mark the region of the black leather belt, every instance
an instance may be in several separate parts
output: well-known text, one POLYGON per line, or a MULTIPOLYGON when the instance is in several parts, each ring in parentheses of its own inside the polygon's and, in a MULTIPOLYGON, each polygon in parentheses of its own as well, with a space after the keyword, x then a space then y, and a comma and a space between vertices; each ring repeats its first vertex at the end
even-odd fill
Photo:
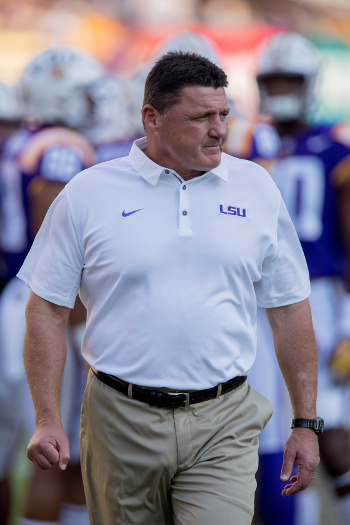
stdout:
POLYGON ((218 397, 231 391, 243 384, 246 380, 248 376, 238 376, 226 382, 209 389, 201 390, 189 393, 171 393, 157 390, 147 389, 128 383, 114 376, 92 369, 93 374, 101 381, 112 388, 122 393, 128 397, 148 404, 152 406, 156 406, 162 408, 184 408, 189 405, 203 402, 218 397))

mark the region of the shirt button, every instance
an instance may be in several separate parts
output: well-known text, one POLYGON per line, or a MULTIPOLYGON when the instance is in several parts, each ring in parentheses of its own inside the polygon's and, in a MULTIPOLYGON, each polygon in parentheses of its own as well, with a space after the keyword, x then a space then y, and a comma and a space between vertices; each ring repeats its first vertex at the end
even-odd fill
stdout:
POLYGON ((184 190, 186 190, 186 185, 185 185, 181 188, 184 190))
POLYGON ((185 210, 181 213, 185 216, 187 215, 187 211, 185 210))
POLYGON ((167 174, 169 174, 169 170, 166 169, 165 172, 167 174))

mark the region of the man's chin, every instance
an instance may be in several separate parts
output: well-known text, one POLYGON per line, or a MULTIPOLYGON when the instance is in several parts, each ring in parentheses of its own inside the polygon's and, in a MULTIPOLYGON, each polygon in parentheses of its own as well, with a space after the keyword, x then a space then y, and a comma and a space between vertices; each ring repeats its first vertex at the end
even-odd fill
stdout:
POLYGON ((221 150, 217 150, 219 151, 206 152, 204 161, 207 167, 207 169, 211 169, 217 167, 221 162, 221 154, 222 154, 221 150))

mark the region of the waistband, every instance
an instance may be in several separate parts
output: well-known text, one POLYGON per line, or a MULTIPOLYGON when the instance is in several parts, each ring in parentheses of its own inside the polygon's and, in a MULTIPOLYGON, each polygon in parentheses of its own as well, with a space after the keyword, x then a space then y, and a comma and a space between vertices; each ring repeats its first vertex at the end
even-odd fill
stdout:
POLYGON ((190 405, 199 403, 213 399, 232 391, 241 385, 246 381, 247 376, 238 376, 226 382, 209 389, 199 390, 189 393, 184 392, 174 393, 166 392, 155 389, 147 389, 124 381, 112 375, 92 369, 93 374, 102 382, 130 398, 161 408, 185 408, 190 405))

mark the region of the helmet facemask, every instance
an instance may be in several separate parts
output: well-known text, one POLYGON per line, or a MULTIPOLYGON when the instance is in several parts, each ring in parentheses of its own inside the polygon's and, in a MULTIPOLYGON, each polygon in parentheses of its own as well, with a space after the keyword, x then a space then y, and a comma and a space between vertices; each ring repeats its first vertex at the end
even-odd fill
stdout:
POLYGON ((308 94, 310 87, 307 79, 301 75, 262 75, 257 78, 260 95, 260 108, 261 112, 270 116, 277 122, 286 122, 302 120, 306 117, 310 103, 309 104, 310 97, 312 99, 312 93, 308 94))

